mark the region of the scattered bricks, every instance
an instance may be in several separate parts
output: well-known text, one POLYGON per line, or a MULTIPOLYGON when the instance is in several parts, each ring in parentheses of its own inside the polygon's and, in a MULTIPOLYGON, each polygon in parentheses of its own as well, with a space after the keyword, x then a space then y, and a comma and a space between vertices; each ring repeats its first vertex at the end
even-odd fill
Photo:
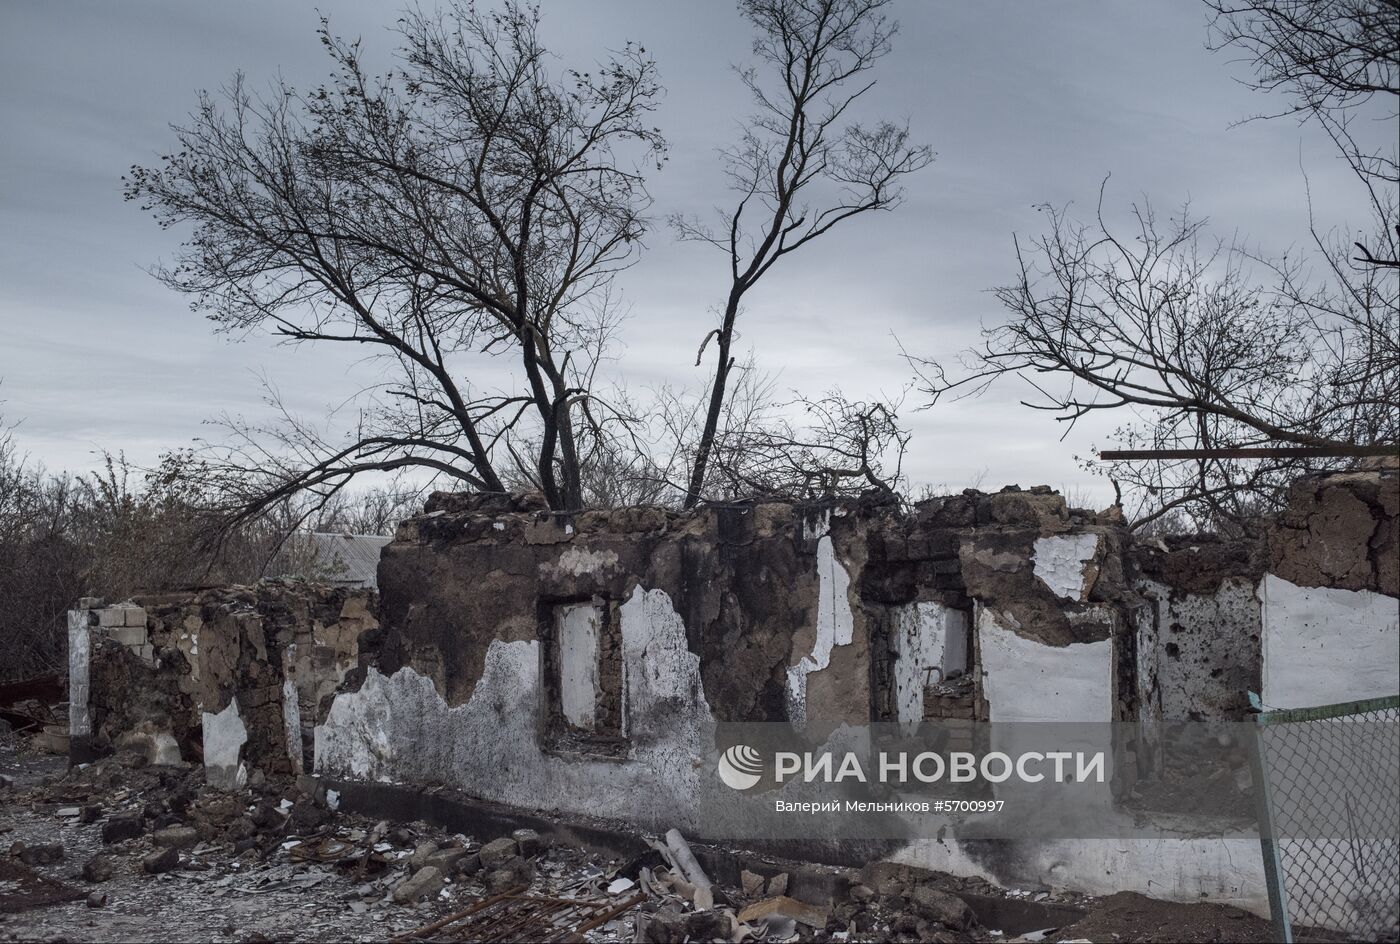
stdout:
MULTIPOLYGON (((411 872, 416 872, 427 865, 429 857, 435 854, 438 850, 437 843, 430 841, 423 841, 418 844, 408 860, 408 867, 411 872)), ((446 874, 446 870, 441 870, 446 874)))
POLYGON ((393 890, 393 900, 400 904, 408 904, 416 902, 422 898, 434 895, 440 890, 443 884, 443 875, 436 867, 426 866, 417 871, 393 890))
POLYGON ((251 817, 253 823, 260 830, 272 830, 280 828, 284 823, 286 818, 275 804, 268 801, 263 801, 257 805, 251 817))
POLYGON ((99 883, 107 881, 111 878, 114 872, 113 864, 110 858, 99 855, 91 858, 83 865, 82 876, 85 881, 92 883, 99 883))
POLYGON ((970 907, 962 899, 928 885, 919 885, 913 889, 910 897, 915 911, 921 916, 931 921, 935 921, 955 930, 966 931, 976 926, 977 920, 970 907))
POLYGON ((240 816, 229 823, 225 831, 225 835, 228 840, 235 842, 252 837, 256 832, 256 827, 251 819, 246 816, 240 816))
POLYGON ((102 806, 97 804, 90 804, 82 807, 79 818, 81 823, 86 824, 92 824, 98 822, 102 817, 104 810, 102 806))
POLYGON ((714 909, 690 914, 686 916, 684 925, 685 939, 689 941, 723 941, 732 939, 728 914, 714 909))
POLYGON ((514 839, 503 837, 488 842, 479 851, 481 862, 484 868, 489 871, 499 868, 510 859, 518 855, 518 846, 514 839))
POLYGON ((470 853, 457 861, 456 866, 456 874, 469 877, 478 874, 483 868, 479 854, 475 853, 470 853))
POLYGON ((531 862, 518 856, 513 856, 487 875, 484 883, 488 893, 497 894, 519 886, 527 886, 534 880, 535 868, 531 862))
POLYGON ((687 930, 684 916, 666 911, 659 911, 652 914, 640 913, 637 918, 637 941, 643 941, 647 944, 679 944, 687 939, 687 930))
POLYGON ((331 815, 328 811, 317 805, 311 800, 299 800, 293 806, 289 815, 289 821, 291 825, 297 832, 305 834, 314 831, 329 821, 331 815))
POLYGON ((541 843, 539 834, 534 830, 522 828, 514 831, 510 836, 517 844, 519 855, 525 858, 532 858, 541 851, 541 843))
POLYGON ((191 848, 198 843, 198 834, 195 828, 181 825, 162 828, 153 833, 152 839, 157 846, 179 849, 191 848))
POLYGON ((173 870, 179 866, 180 858, 177 849, 173 847, 166 847, 144 857, 142 861, 142 867, 145 872, 152 874, 162 874, 173 870))
POLYGON ((111 844, 137 838, 143 834, 144 828, 142 817, 138 814, 113 814, 102 827, 101 836, 103 844, 111 844))
POLYGON ((422 864, 436 868, 444 875, 452 875, 459 871, 458 866, 461 861, 469 856, 466 848, 448 848, 435 851, 426 857, 422 864))
POLYGON ((65 853, 63 845, 58 843, 25 846, 19 854, 20 861, 24 864, 30 866, 55 864, 63 860, 65 853))

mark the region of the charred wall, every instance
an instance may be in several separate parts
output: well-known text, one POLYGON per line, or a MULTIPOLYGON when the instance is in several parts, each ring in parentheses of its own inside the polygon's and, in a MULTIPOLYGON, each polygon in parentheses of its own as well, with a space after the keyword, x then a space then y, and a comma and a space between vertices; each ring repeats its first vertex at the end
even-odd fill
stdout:
POLYGON ((378 625, 373 591, 328 587, 289 581, 266 581, 257 585, 138 597, 108 608, 91 599, 70 615, 70 632, 80 632, 89 652, 84 672, 90 693, 84 704, 80 751, 102 753, 116 749, 133 749, 155 763, 209 761, 209 734, 225 746, 233 729, 233 777, 241 764, 244 772, 299 773, 309 768, 311 735, 333 693, 359 665, 361 639, 371 639, 378 625))

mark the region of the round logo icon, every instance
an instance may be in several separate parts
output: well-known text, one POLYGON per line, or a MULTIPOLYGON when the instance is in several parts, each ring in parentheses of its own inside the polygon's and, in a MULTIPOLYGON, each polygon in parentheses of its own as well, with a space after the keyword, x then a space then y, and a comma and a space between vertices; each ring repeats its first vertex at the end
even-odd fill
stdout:
POLYGON ((763 767, 761 755, 756 749, 745 745, 733 745, 721 755, 717 769, 718 775, 723 783, 735 790, 746 790, 756 785, 761 778, 763 767))

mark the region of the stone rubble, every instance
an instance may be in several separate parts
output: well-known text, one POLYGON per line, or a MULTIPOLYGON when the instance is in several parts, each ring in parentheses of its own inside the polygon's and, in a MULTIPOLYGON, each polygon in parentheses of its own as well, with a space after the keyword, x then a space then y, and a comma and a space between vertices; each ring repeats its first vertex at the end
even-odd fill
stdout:
MULTIPOLYGON (((551 844, 528 828, 482 841, 421 823, 395 824, 326 809, 311 779, 275 778, 233 794, 208 788, 201 767, 152 767, 137 753, 120 754, 62 772, 47 757, 27 758, 0 743, 0 767, 18 770, 17 785, 0 812, 0 834, 15 854, 0 856, 0 940, 93 941, 376 941, 388 939, 453 914, 497 891, 520 889, 545 897, 625 902, 643 892, 640 904, 585 935, 586 941, 679 944, 683 941, 950 942, 1073 940, 1068 934, 1021 938, 980 922, 969 901, 1017 901, 1018 895, 982 882, 877 865, 858 872, 820 867, 833 884, 832 900, 823 905, 798 898, 787 870, 761 874, 744 868, 732 884, 713 883, 713 908, 695 908, 696 889, 658 848, 629 862, 551 844), (106 811, 92 822, 59 812, 75 805, 106 811), (29 889, 30 898, 11 902, 5 889, 29 889), (31 767, 51 772, 36 781, 24 772, 31 767)), ((1239 913, 1230 928, 1256 935, 1230 939, 1268 941, 1266 922, 1239 913)), ((1039 890, 1039 901, 1093 911, 1094 900, 1039 890)), ((1169 906, 1143 899, 1148 905, 1210 915, 1218 906, 1169 906)), ((1162 940, 1124 933, 1117 940, 1162 940)))

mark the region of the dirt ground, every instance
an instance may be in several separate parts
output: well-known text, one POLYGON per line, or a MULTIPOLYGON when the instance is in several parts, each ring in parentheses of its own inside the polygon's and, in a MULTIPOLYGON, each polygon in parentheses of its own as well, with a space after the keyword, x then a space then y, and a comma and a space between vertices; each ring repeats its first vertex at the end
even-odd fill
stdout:
POLYGON ((63 758, 23 752, 13 741, 0 748, 0 862, 0 941, 142 942, 387 941, 502 894, 531 897, 498 898, 478 916, 449 925, 426 940, 477 940, 515 922, 499 939, 529 941, 570 930, 586 917, 600 918, 576 940, 669 944, 687 941, 1268 942, 1274 938, 1268 922, 1235 908, 1165 903, 1128 893, 1096 899, 1042 890, 997 889, 979 882, 934 875, 913 883, 849 875, 847 898, 819 907, 785 897, 787 877, 745 874, 743 887, 715 887, 712 908, 685 879, 683 867, 659 854, 624 863, 572 848, 546 847, 531 833, 496 838, 451 835, 428 824, 377 822, 331 810, 304 782, 266 783, 231 796, 205 787, 201 768, 152 768, 123 755, 69 771, 63 758), (1078 918, 1060 926, 1028 927, 1039 913, 1078 918), (554 926, 540 915, 573 902, 584 903, 554 926), (520 908, 537 908, 533 924, 520 908))

